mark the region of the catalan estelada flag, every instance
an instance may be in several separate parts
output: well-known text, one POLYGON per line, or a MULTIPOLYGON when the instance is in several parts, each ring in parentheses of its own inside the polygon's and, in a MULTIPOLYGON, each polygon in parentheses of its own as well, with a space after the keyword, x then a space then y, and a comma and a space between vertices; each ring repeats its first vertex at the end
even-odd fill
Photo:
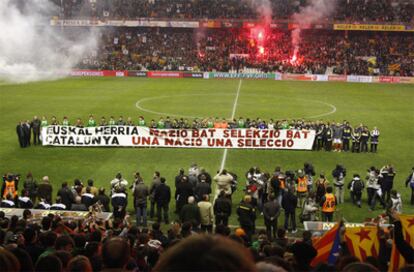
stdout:
MULTIPOLYGON (((402 227, 403 237, 404 235, 404 240, 412 247, 414 247, 414 215, 399 215, 402 227)), ((389 268, 388 271, 390 272, 394 271, 398 271, 406 264, 404 259, 396 247, 395 243, 393 242, 392 250, 389 268)))
POLYGON ((345 237, 346 243, 351 254, 356 257, 363 261, 369 256, 377 257, 379 252, 379 240, 377 232, 377 226, 367 226, 365 227, 356 227, 346 228, 345 233, 345 237))
POLYGON ((338 255, 340 243, 340 232, 339 234, 340 227, 338 222, 318 240, 313 243, 313 247, 317 250, 317 256, 311 261, 311 266, 315 267, 318 263, 325 263, 334 264, 338 255))

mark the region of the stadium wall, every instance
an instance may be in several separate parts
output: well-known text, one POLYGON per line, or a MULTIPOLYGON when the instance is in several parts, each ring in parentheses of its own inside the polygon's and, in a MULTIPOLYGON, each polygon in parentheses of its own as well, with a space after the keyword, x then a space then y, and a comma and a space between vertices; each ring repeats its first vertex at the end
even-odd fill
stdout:
POLYGON ((184 78, 207 79, 255 79, 268 80, 303 81, 332 82, 345 82, 368 83, 395 83, 414 84, 414 77, 382 76, 344 75, 329 75, 307 74, 293 74, 271 73, 236 73, 214 72, 192 72, 170 71, 138 71, 116 70, 72 70, 69 76, 80 77, 136 77, 159 78, 184 78))

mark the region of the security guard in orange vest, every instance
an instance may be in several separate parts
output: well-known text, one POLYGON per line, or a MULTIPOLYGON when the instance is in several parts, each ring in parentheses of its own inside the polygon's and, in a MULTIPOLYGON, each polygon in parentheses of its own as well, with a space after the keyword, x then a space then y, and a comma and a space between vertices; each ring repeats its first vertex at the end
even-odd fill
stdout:
POLYGON ((15 179, 14 175, 8 174, 6 178, 5 178, 2 186, 1 195, 5 200, 7 196, 7 195, 11 195, 13 199, 16 199, 17 195, 17 187, 18 179, 15 179))
POLYGON ((307 191, 308 193, 307 184, 307 178, 305 175, 303 170, 299 168, 298 173, 298 177, 296 180, 297 188, 297 192, 299 207, 302 207, 303 201, 306 197, 307 191))
POLYGON ((331 186, 328 186, 326 190, 326 194, 322 198, 320 204, 322 208, 323 221, 332 222, 334 213, 336 208, 337 201, 335 196, 332 192, 333 190, 331 186))

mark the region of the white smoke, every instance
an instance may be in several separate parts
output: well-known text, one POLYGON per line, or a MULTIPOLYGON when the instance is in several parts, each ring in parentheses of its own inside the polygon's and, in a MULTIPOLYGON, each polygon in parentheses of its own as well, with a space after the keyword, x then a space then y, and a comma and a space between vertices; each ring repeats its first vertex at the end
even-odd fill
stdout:
POLYGON ((293 30, 291 34, 292 43, 294 47, 294 56, 296 56, 298 51, 301 40, 301 30, 308 25, 320 22, 324 19, 328 18, 335 11, 336 5, 337 0, 310 0, 308 5, 300 9, 300 13, 296 13, 292 15, 293 20, 299 27, 293 30))
POLYGON ((52 15, 59 15, 59 8, 53 4, 48 0, 33 0, 27 1, 5 0, 0 0, 0 79, 12 82, 23 82, 54 79, 65 76, 81 59, 86 53, 94 51, 97 47, 97 32, 93 32, 86 29, 77 29, 77 33, 73 38, 65 31, 59 27, 51 27, 49 23, 52 15), (23 7, 18 5, 23 2, 23 7))
POLYGON ((270 25, 270 24, 272 20, 272 5, 270 0, 246 0, 249 4, 255 11, 260 17, 261 21, 263 21, 266 25, 270 25))

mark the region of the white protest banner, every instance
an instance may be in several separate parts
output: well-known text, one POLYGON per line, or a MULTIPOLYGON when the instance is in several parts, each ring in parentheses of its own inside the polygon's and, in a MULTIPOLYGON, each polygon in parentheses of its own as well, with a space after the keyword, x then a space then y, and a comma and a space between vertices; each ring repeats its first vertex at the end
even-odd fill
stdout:
POLYGON ((217 129, 213 128, 203 129, 154 129, 145 127, 131 126, 106 126, 81 128, 69 126, 49 126, 42 128, 41 138, 43 146, 99 147, 97 146, 120 147, 158 147, 181 148, 212 148, 261 149, 281 149, 304 150, 311 150, 315 137, 315 130, 294 130, 242 129, 217 129))

